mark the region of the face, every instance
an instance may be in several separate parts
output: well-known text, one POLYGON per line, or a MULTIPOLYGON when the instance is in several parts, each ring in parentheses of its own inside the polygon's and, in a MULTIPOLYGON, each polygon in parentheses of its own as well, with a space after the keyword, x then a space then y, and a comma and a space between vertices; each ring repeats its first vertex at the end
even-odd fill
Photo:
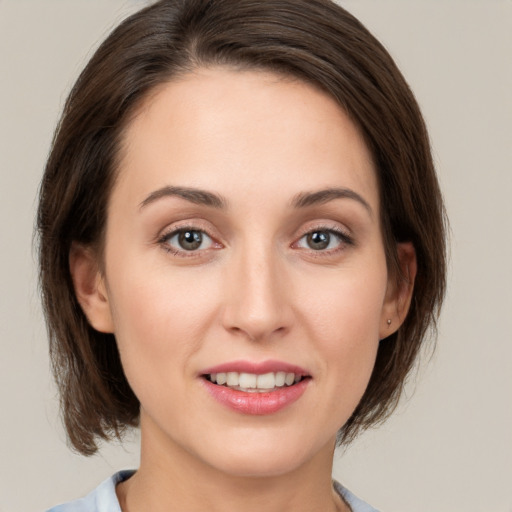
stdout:
POLYGON ((274 475, 291 471, 319 457, 331 457, 337 431, 347 421, 362 396, 372 372, 379 340, 391 333, 386 321, 395 314, 396 302, 388 274, 379 220, 379 194, 372 158, 357 128, 331 98, 307 84, 260 72, 236 72, 223 69, 202 70, 159 88, 145 103, 126 130, 119 175, 109 202, 103 272, 81 302, 91 323, 98 329, 115 333, 127 379, 141 403, 142 436, 148 450, 186 453, 194 462, 236 475, 274 475))

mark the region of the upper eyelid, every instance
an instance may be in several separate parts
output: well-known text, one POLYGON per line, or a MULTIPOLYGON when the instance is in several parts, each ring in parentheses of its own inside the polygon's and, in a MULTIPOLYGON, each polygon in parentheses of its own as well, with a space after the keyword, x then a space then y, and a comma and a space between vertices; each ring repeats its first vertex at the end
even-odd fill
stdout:
POLYGON ((156 241, 157 245, 168 253, 173 253, 176 257, 185 258, 198 258, 212 250, 212 248, 217 249, 220 247, 214 247, 217 245, 224 246, 221 244, 204 229, 191 226, 184 226, 169 228, 167 231, 165 230, 159 235, 156 241), (188 250, 180 248, 169 242, 169 241, 181 232, 186 230, 200 232, 206 235, 210 241, 210 246, 204 249, 188 250))
MULTIPOLYGON (((316 232, 323 231, 329 232, 338 238, 340 246, 349 247, 357 244, 350 230, 343 228, 338 224, 334 225, 326 223, 311 227, 303 231, 301 235, 295 238, 295 240, 292 244, 291 247, 297 246, 302 239, 309 234, 316 232)), ((311 249, 318 257, 322 254, 326 255, 335 253, 342 248, 338 247, 333 249, 328 249, 315 251, 311 249)), ((307 250, 307 248, 303 248, 301 249, 307 250)))
POLYGON ((296 243, 301 240, 306 236, 316 232, 326 232, 340 239, 341 242, 348 242, 352 240, 350 236, 343 232, 343 231, 335 229, 314 229, 304 233, 303 235, 298 238, 296 243))
POLYGON ((172 238, 178 234, 182 232, 199 232, 207 236, 212 239, 214 238, 206 231, 202 229, 197 229, 190 227, 182 227, 184 228, 179 228, 171 230, 166 233, 165 232, 162 234, 162 238, 169 239, 167 238, 172 238))
POLYGON ((299 230, 299 237, 302 237, 310 233, 317 231, 326 231, 335 233, 352 239, 353 235, 351 230, 344 226, 341 226, 338 222, 334 222, 324 221, 317 224, 311 224, 299 230))
POLYGON ((179 221, 161 230, 157 236, 157 240, 161 240, 182 231, 188 230, 193 231, 199 231, 204 233, 210 237, 210 238, 215 239, 215 235, 212 234, 212 230, 200 223, 188 221, 179 221))
MULTIPOLYGON (((174 223, 162 229, 157 235, 156 240, 161 242, 175 234, 181 231, 187 230, 203 232, 215 242, 223 245, 227 245, 226 240, 222 240, 223 238, 217 231, 208 226, 209 222, 205 220, 182 220, 174 223)), ((317 231, 327 231, 339 236, 346 241, 353 241, 353 235, 350 229, 345 226, 340 225, 339 221, 329 221, 325 220, 316 222, 312 221, 308 222, 302 227, 298 229, 293 237, 292 245, 296 243, 303 237, 310 233, 317 231)))

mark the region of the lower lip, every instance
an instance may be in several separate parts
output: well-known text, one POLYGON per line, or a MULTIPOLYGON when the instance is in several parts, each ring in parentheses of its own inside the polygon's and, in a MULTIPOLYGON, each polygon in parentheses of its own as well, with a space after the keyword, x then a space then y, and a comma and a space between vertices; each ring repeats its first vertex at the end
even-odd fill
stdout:
POLYGON ((256 392, 250 393, 232 389, 228 387, 214 384, 203 378, 203 380, 207 390, 215 400, 231 409, 243 414, 254 415, 266 415, 278 412, 298 400, 306 390, 310 379, 305 379, 291 386, 282 387, 270 392, 256 392))

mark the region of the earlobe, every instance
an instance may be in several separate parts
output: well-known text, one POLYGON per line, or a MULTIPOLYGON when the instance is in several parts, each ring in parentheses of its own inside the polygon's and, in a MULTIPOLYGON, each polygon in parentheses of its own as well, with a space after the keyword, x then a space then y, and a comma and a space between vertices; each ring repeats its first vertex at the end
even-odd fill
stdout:
POLYGON ((108 296, 104 278, 101 274, 96 255, 92 249, 76 243, 73 243, 70 250, 69 257, 69 266, 75 293, 78 301, 84 313, 92 327, 100 332, 111 333, 114 331, 112 318, 108 296))
POLYGON ((397 243, 397 252, 400 269, 400 276, 390 275, 388 281, 388 287, 381 317, 380 339, 383 339, 397 331, 404 321, 409 310, 413 294, 415 280, 417 272, 417 261, 415 249, 411 242, 397 243))

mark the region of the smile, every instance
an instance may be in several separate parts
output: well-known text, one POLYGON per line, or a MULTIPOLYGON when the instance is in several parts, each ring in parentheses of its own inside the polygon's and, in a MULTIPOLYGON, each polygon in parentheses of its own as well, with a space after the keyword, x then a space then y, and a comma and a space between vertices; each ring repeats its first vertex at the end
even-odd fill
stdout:
POLYGON ((289 372, 279 371, 277 372, 270 372, 263 374, 248 373, 242 372, 226 372, 212 373, 205 375, 205 378, 214 384, 236 390, 251 393, 260 393, 271 392, 277 389, 287 386, 291 386, 300 382, 305 377, 297 373, 289 372))
POLYGON ((299 399, 306 391, 313 379, 303 368, 280 361, 266 361, 257 363, 246 361, 236 361, 215 366, 201 372, 200 376, 207 392, 216 402, 238 413, 249 415, 264 415, 273 414, 287 408, 299 399))

